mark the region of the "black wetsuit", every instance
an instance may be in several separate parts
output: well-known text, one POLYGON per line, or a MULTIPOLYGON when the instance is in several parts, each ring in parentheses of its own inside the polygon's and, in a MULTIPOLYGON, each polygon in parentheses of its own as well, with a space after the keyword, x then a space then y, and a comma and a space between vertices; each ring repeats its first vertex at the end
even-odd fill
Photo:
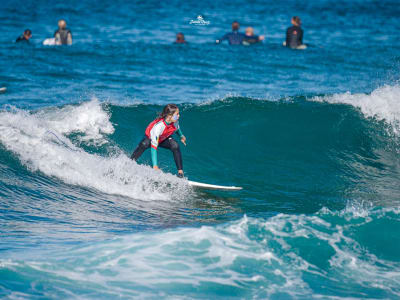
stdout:
MULTIPOLYGON (((170 136, 160 143, 158 146, 164 148, 168 149, 172 151, 176 166, 178 170, 183 170, 182 156, 181 154, 180 147, 177 141, 171 136, 170 136)), ((132 155, 131 154, 131 159, 135 160, 136 161, 142 154, 146 149, 150 148, 151 144, 151 139, 146 136, 145 136, 134 151, 132 155)))
POLYGON ((287 29, 286 38, 286 46, 291 48, 295 48, 303 44, 303 30, 298 26, 292 26, 287 29))
POLYGON ((16 42, 29 42, 29 40, 24 37, 26 36, 22 35, 20 36, 16 39, 16 42))
POLYGON ((249 36, 245 35, 244 41, 242 42, 250 44, 258 43, 259 41, 259 36, 255 35, 249 36))
POLYGON ((237 31, 233 31, 231 32, 226 34, 221 38, 217 41, 221 42, 224 40, 228 40, 229 44, 232 45, 238 45, 242 44, 242 43, 245 38, 245 34, 241 33, 237 31))
POLYGON ((66 29, 58 29, 54 34, 55 39, 58 33, 59 34, 62 46, 63 45, 67 45, 68 43, 68 36, 70 33, 72 38, 71 30, 64 28, 66 29))

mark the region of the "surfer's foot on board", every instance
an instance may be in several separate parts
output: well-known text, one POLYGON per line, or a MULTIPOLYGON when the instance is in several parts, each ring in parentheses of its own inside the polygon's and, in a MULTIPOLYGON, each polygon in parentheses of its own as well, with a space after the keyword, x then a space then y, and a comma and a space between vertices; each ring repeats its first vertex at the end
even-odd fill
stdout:
POLYGON ((178 175, 177 173, 178 178, 184 178, 184 174, 183 171, 181 171, 179 172, 178 170, 178 175))

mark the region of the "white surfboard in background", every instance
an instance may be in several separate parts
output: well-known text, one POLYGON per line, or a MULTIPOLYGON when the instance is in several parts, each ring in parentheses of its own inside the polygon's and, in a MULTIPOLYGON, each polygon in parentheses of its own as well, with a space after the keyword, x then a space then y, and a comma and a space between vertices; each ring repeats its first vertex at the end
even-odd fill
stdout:
POLYGON ((43 45, 49 46, 53 46, 57 44, 56 43, 55 38, 48 38, 43 41, 43 45))

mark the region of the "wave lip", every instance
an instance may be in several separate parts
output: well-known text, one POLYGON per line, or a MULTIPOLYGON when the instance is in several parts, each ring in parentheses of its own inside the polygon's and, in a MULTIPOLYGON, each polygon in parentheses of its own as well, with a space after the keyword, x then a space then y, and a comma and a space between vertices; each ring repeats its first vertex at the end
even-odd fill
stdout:
POLYGON ((326 102, 333 104, 348 104, 360 109, 363 114, 366 118, 374 118, 380 121, 384 121, 391 125, 393 130, 396 135, 400 135, 400 85, 389 86, 391 85, 385 85, 385 86, 378 88, 369 94, 365 94, 361 93, 357 94, 351 94, 350 92, 320 97, 321 96, 313 97, 311 101, 326 102))

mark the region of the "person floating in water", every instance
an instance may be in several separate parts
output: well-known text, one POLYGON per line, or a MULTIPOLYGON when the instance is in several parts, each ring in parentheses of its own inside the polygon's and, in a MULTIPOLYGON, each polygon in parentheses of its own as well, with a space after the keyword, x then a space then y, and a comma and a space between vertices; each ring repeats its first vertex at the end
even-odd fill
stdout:
POLYGON ((235 20, 232 24, 232 32, 228 33, 227 33, 222 37, 221 38, 216 40, 217 45, 219 43, 220 43, 225 40, 228 40, 229 44, 232 45, 238 45, 242 44, 245 38, 245 34, 239 32, 240 24, 236 21, 235 20))
POLYGON ((72 43, 72 35, 70 30, 66 28, 66 24, 67 25, 65 20, 59 20, 58 23, 58 30, 54 33, 55 43, 57 45, 71 45, 72 43))
POLYGON ((259 36, 255 35, 254 34, 254 29, 251 27, 247 27, 245 31, 245 37, 243 43, 244 44, 246 45, 253 44, 263 41, 265 37, 262 35, 259 36))
POLYGON ((294 16, 291 20, 292 26, 287 29, 286 36, 286 40, 283 44, 287 47, 294 48, 298 48, 303 46, 303 31, 301 27, 301 21, 299 17, 298 16, 294 16))
POLYGON ((32 36, 32 31, 30 29, 26 29, 23 34, 16 39, 16 42, 29 42, 29 40, 32 36))
POLYGON ((173 43, 178 44, 185 44, 187 43, 185 39, 184 34, 180 32, 180 34, 179 32, 176 36, 176 41, 173 43))
POLYGON ((178 177, 182 178, 184 176, 182 158, 178 142, 171 136, 176 132, 179 136, 182 142, 186 147, 186 138, 180 129, 178 121, 180 116, 179 113, 179 108, 174 104, 168 104, 163 109, 162 113, 148 125, 145 131, 145 135, 131 155, 131 159, 137 161, 137 160, 147 148, 151 147, 151 155, 153 168, 158 170, 157 152, 158 146, 168 149, 172 151, 175 162, 178 172, 178 177))

